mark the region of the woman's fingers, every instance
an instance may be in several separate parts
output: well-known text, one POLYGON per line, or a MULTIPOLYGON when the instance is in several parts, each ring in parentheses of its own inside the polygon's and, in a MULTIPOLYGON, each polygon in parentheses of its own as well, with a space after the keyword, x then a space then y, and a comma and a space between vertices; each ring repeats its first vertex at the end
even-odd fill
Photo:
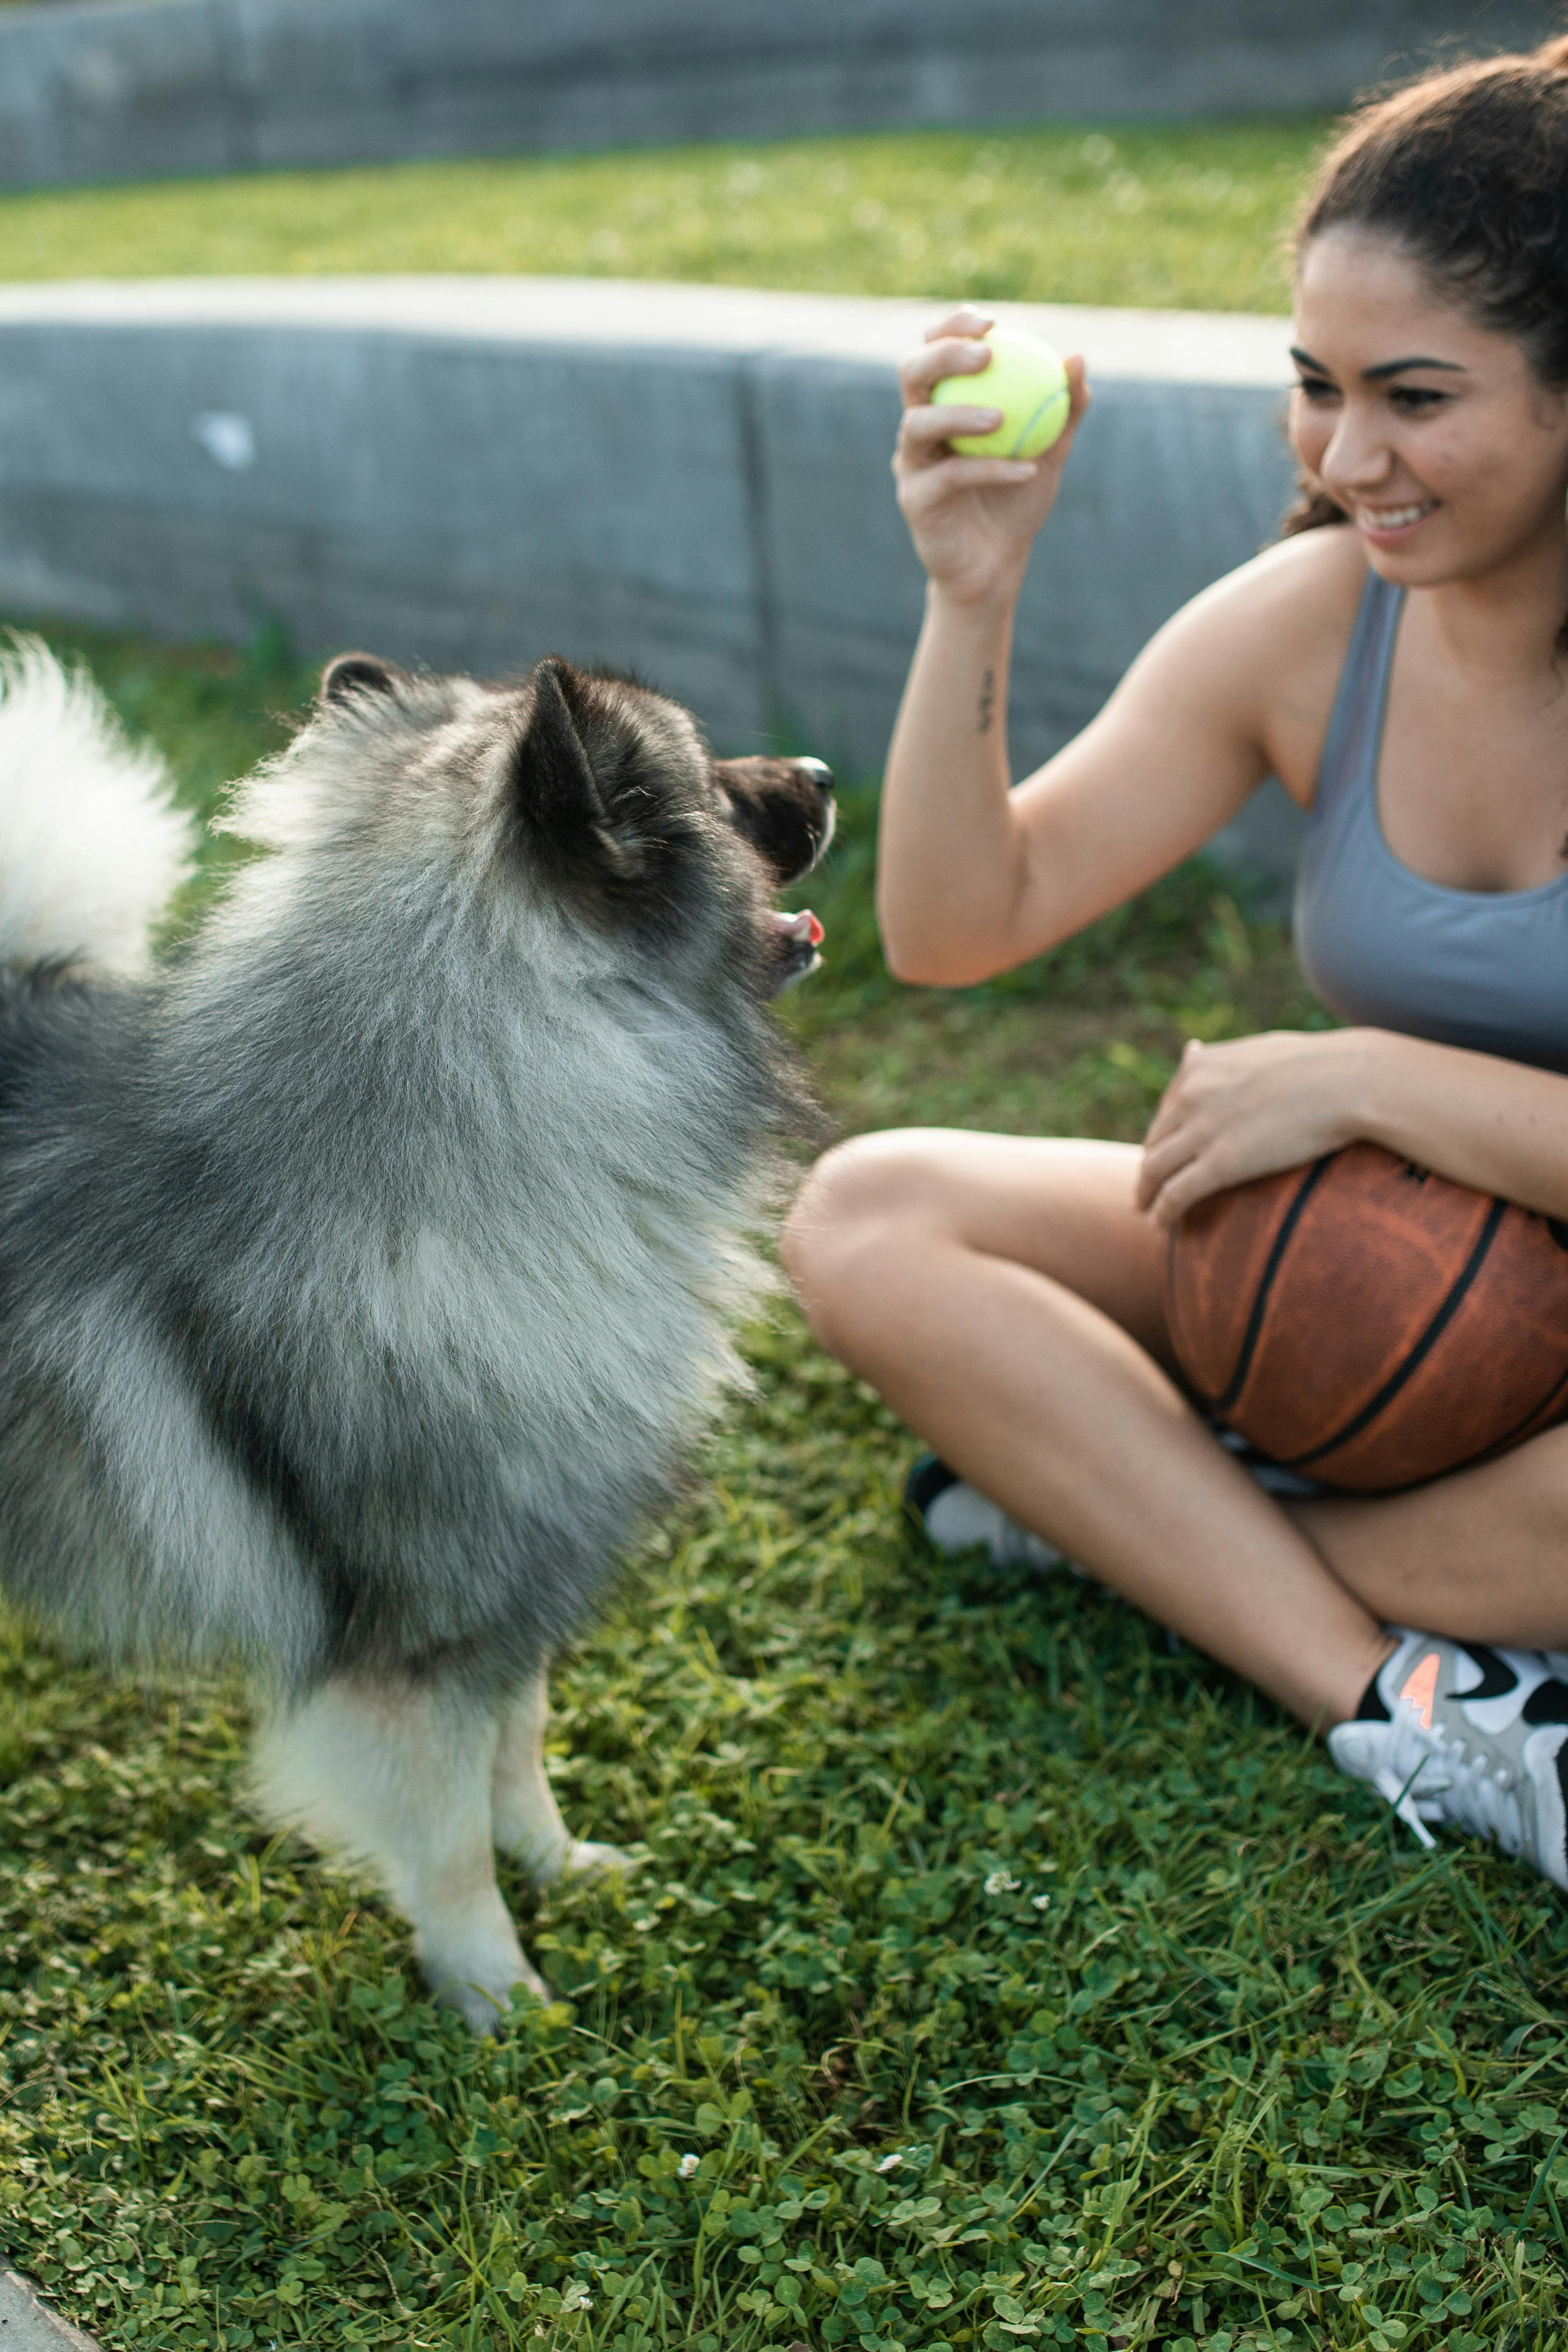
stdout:
POLYGON ((1003 420, 999 410, 954 405, 951 407, 914 407, 904 411, 895 447, 894 468, 931 467, 949 457, 952 436, 995 431, 1003 420))
POLYGON ((1192 1062, 1202 1049, 1195 1041, 1189 1041, 1177 1069, 1166 1086, 1144 1137, 1145 1150, 1158 1143, 1187 1114, 1189 1084, 1192 1062))
POLYGON ((991 346, 980 338, 942 338, 929 341, 922 349, 908 356, 900 368, 900 378, 905 406, 929 402, 933 386, 944 379, 967 373, 983 374, 992 362, 991 346))
POLYGON ((958 492, 994 488, 1019 488, 1036 480, 1038 469, 1032 461, 975 458, 952 456, 939 458, 934 462, 902 464, 895 457, 894 469, 900 479, 900 499, 906 513, 915 518, 958 492))
POLYGON ((1059 436, 1047 454, 1058 467, 1066 463, 1082 419, 1092 404, 1093 393, 1087 380, 1083 357, 1079 353, 1068 357, 1065 362, 1068 383, 1069 402, 1068 419, 1059 436))
POLYGON ((994 323, 994 314, 975 305, 962 304, 926 332, 925 341, 930 343, 954 337, 982 337, 994 323))
POLYGON ((1231 1180, 1216 1167, 1209 1155, 1205 1154, 1192 1160, 1170 1176, 1144 1205, 1154 1223, 1166 1229, 1174 1225, 1188 1211, 1216 1192, 1226 1189, 1231 1180))
POLYGON ((1146 1130, 1143 1141, 1145 1154, 1168 1134, 1179 1115, 1175 1097, 1177 1080, 1173 1079, 1167 1086, 1146 1130))
POLYGON ((1144 1147, 1135 1188, 1135 1204, 1161 1224, 1171 1224, 1198 1201, 1237 1181, 1235 1153, 1224 1133, 1209 1134, 1184 1121, 1164 1138, 1144 1147))
POLYGON ((1201 1147, 1196 1138, 1181 1131, 1157 1144, 1145 1147, 1141 1161, 1135 1191, 1136 1206, 1149 1210, 1165 1184, 1182 1169, 1193 1163, 1201 1154, 1201 1147))
POLYGON ((900 423, 900 435, 907 442, 931 444, 939 447, 955 436, 988 432, 995 429, 1003 423, 1004 412, 994 407, 954 404, 939 406, 919 406, 909 409, 900 423))

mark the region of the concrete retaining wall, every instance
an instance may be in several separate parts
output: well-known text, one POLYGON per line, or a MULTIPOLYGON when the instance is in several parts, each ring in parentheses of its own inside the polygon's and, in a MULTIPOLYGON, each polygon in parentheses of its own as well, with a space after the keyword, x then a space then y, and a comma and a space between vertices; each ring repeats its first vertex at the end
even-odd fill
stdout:
MULTIPOLYGON (((237 641, 276 614, 305 651, 360 645, 405 661, 511 669, 548 650, 636 667, 694 707, 725 749, 791 738, 852 772, 879 767, 921 614, 923 581, 895 505, 888 465, 899 406, 895 362, 931 322, 929 306, 603 281, 379 278, 0 287, 0 609, 237 641)), ((1089 719, 1141 645, 1180 603, 1270 537, 1289 485, 1279 421, 1287 328, 1277 320, 1018 308, 1005 314, 1088 354, 1098 392, 1024 593, 1011 725, 1019 768, 1044 756, 1089 719)), ((1281 850, 1252 841, 1253 862, 1278 863, 1281 850)))
POLYGON ((62 0, 62 5, 0 11, 0 186, 438 154, 641 144, 918 123, 975 124, 1037 117, 1184 116, 1245 109, 1335 108, 1392 69, 1406 69, 1450 35, 1496 49, 1540 38, 1556 16, 1549 0, 62 0))

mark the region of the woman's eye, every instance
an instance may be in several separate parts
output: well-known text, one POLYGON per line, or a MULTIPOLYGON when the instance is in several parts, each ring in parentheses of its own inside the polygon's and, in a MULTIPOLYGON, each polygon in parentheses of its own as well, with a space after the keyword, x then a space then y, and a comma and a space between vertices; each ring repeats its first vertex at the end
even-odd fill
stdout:
POLYGON ((1398 411, 1409 415, 1427 414, 1445 403, 1449 395, 1433 389, 1409 386, 1396 386, 1392 389, 1389 395, 1391 403, 1398 411))
POLYGON ((1296 388, 1310 404, 1318 404, 1338 396, 1337 388, 1326 379, 1303 377, 1298 380, 1296 388))

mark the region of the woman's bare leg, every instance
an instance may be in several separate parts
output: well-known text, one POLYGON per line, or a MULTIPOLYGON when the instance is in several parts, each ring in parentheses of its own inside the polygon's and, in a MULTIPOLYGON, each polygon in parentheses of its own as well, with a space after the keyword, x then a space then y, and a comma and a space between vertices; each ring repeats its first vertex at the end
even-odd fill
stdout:
POLYGON ((1549 1431, 1506 1456, 1398 1496, 1327 1499, 1289 1507, 1291 1517, 1341 1580, 1369 1608, 1389 1622, 1415 1625, 1458 1640, 1526 1648, 1568 1650, 1568 1428, 1549 1431))
POLYGON ((1215 1442, 1172 1382, 1162 1301, 1163 1239, 1132 1206, 1137 1152, 1127 1147, 912 1130, 863 1139, 829 1154, 807 1180, 785 1235, 785 1263, 822 1343, 877 1388, 903 1419, 988 1496, 1143 1609, 1324 1728, 1352 1715, 1390 1644, 1380 1620, 1337 1580, 1312 1543, 1215 1442))

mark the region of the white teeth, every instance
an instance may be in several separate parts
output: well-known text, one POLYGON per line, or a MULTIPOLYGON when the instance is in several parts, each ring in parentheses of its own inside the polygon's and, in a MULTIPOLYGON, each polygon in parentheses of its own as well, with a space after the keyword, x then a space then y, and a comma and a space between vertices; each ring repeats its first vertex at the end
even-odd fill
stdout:
POLYGON ((1363 507, 1361 511, 1363 523, 1373 530, 1389 530, 1406 527, 1419 520, 1435 509, 1436 500, 1394 509, 1375 509, 1363 507))

